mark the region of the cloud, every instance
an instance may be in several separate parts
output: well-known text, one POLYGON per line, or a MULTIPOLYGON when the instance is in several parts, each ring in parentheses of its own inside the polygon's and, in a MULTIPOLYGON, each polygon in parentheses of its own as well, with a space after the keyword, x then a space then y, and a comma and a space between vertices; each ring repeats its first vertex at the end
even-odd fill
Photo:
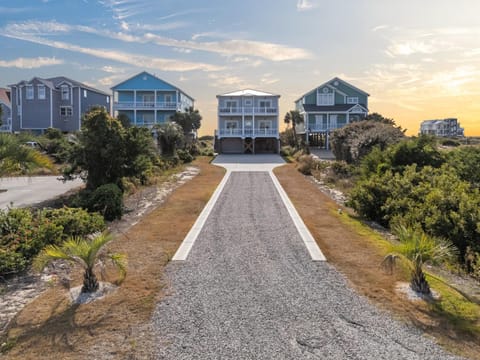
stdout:
POLYGON ((34 10, 33 8, 29 7, 18 8, 10 7, 6 7, 0 6, 0 14, 16 14, 30 11, 34 10))
POLYGON ((123 63, 140 67, 145 67, 151 69, 157 69, 165 71, 191 71, 195 70, 208 71, 218 71, 223 69, 222 67, 210 64, 185 61, 181 61, 176 59, 168 59, 157 57, 151 57, 126 53, 122 51, 87 48, 76 45, 58 41, 54 41, 43 38, 31 36, 8 34, 3 35, 5 36, 34 43, 59 49, 71 51, 109 60, 123 63))
POLYGON ((35 58, 18 58, 10 61, 0 60, 0 67, 12 68, 12 67, 24 69, 29 69, 38 68, 46 66, 57 65, 65 63, 61 59, 42 57, 35 58))
POLYGON ((378 26, 377 26, 373 28, 372 27, 372 32, 375 32, 386 29, 390 26, 386 25, 380 25, 378 26))
POLYGON ((208 75, 209 80, 213 80, 213 84, 215 87, 231 89, 248 88, 252 88, 253 86, 243 78, 235 75, 223 73, 212 73, 208 75))
POLYGON ((298 0, 297 3, 297 10, 300 11, 305 11, 310 10, 318 6, 318 5, 313 3, 312 0, 298 0))
POLYGON ((125 73, 125 69, 124 68, 114 67, 109 65, 101 67, 101 70, 108 73, 118 74, 119 73, 125 73))
POLYGON ((101 30, 86 26, 61 24, 57 22, 28 22, 17 24, 11 24, 2 30, 8 36, 27 36, 42 34, 49 34, 62 32, 67 33, 75 30, 125 42, 138 43, 152 43, 161 46, 165 46, 179 49, 181 48, 215 53, 225 55, 231 55, 257 57, 266 59, 277 62, 281 61, 300 60, 309 59, 313 57, 311 53, 305 49, 279 44, 254 40, 247 40, 235 39, 219 41, 200 42, 193 40, 179 40, 159 35, 149 32, 139 35, 132 34, 131 32, 116 32, 108 30, 101 30))

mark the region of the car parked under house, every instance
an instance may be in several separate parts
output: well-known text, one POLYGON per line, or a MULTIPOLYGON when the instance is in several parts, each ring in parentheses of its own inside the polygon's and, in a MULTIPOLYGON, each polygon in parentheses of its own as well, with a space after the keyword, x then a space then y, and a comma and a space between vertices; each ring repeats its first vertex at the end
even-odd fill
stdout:
POLYGON ((249 89, 217 95, 218 103, 218 118, 217 129, 215 135, 215 147, 217 152, 222 153, 244 153, 248 154, 263 153, 279 153, 279 96, 271 93, 249 89))
POLYGON ((303 135, 307 144, 329 148, 329 136, 331 132, 352 122, 364 119, 368 113, 368 100, 369 94, 362 90, 336 77, 306 93, 295 101, 295 107, 304 118, 304 122, 296 127, 297 133, 303 135))

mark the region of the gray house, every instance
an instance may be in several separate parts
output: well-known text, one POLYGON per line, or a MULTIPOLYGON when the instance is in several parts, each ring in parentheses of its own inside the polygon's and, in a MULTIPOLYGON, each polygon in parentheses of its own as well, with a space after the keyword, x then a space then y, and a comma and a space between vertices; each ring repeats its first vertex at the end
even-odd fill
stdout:
POLYGON ((221 153, 279 153, 279 95, 270 93, 249 89, 222 94, 217 96, 218 102, 218 127, 215 134, 215 146, 217 151, 221 153))
POLYGON ((106 93, 62 76, 46 79, 36 77, 28 81, 22 81, 16 84, 10 85, 11 91, 12 117, 12 131, 29 131, 41 133, 48 128, 56 128, 64 132, 76 131, 80 129, 82 115, 94 106, 104 106, 110 114, 110 95, 106 93))
POLYGON ((10 92, 8 89, 0 88, 0 106, 2 110, 1 124, 0 128, 0 132, 10 132, 12 131, 11 126, 11 109, 10 92))

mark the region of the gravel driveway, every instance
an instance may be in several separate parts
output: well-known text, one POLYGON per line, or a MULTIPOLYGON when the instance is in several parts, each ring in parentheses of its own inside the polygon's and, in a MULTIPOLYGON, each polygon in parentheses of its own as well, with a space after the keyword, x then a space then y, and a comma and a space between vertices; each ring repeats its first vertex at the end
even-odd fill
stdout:
POLYGON ((430 340, 422 336, 419 330, 405 326, 374 307, 348 287, 344 278, 327 262, 312 261, 286 210, 273 184, 268 172, 233 172, 218 200, 186 261, 170 263, 166 270, 169 294, 159 303, 153 319, 158 344, 154 356, 158 359, 436 359, 455 359, 430 340))

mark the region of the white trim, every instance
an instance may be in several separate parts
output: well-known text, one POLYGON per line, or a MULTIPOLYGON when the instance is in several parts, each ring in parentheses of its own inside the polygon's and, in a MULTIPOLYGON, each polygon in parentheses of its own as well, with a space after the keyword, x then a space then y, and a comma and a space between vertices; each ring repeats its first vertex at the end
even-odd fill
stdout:
POLYGON ((81 88, 79 88, 78 101, 79 102, 78 105, 78 124, 79 124, 78 128, 80 131, 81 125, 81 112, 82 106, 81 108, 82 91, 83 89, 84 94, 86 94, 86 90, 81 88))
POLYGON ((186 260, 197 238, 213 208, 225 186, 230 176, 231 173, 228 169, 219 185, 217 187, 209 201, 207 203, 197 219, 173 257, 171 261, 182 261, 186 260))
POLYGON ((52 88, 48 88, 50 89, 50 127, 53 128, 53 95, 52 88))
POLYGON ((326 259, 312 235, 299 215, 294 206, 273 172, 274 171, 269 171, 269 174, 289 214, 293 221, 295 226, 307 249, 313 261, 326 261, 326 259))

